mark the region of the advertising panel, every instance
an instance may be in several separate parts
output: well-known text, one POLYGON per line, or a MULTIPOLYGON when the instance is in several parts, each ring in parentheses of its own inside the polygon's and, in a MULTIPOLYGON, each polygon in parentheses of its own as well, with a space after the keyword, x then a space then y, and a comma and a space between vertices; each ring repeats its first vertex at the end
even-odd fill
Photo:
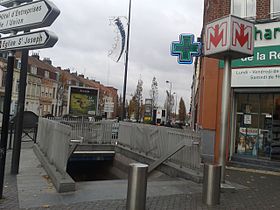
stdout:
POLYGON ((68 110, 68 114, 77 116, 90 115, 97 115, 98 107, 98 97, 99 93, 98 89, 82 87, 69 86, 68 110))
POLYGON ((144 122, 149 123, 152 121, 152 112, 153 114, 152 109, 152 99, 145 99, 145 111, 144 118, 144 122))

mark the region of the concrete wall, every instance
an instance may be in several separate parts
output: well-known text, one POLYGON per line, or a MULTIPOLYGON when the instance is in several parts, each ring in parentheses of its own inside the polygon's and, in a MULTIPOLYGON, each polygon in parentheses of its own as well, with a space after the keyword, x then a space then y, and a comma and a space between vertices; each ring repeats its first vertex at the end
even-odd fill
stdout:
POLYGON ((69 152, 70 145, 70 141, 71 127, 45 118, 40 117, 39 120, 37 136, 37 144, 34 148, 35 154, 37 155, 43 166, 46 170, 48 174, 51 178, 58 192, 64 192, 71 191, 75 190, 75 183, 72 179, 67 173, 66 170, 69 152))

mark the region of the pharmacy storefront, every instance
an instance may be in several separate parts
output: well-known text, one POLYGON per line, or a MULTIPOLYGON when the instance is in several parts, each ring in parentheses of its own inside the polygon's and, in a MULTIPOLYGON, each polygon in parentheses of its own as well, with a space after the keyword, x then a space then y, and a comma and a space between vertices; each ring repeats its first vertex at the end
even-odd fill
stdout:
POLYGON ((233 68, 232 73, 232 86, 234 98, 233 102, 232 123, 231 151, 231 155, 235 155, 272 160, 280 160, 280 22, 270 22, 272 23, 257 24, 255 28, 255 45, 254 56, 246 58, 235 60, 232 63, 233 68))

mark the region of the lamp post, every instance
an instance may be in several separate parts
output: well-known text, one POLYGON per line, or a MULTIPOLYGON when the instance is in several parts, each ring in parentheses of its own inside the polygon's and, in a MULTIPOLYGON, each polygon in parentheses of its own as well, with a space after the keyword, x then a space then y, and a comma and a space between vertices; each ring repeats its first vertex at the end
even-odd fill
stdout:
POLYGON ((171 98, 172 86, 172 82, 168 80, 166 80, 166 83, 170 84, 169 85, 169 92, 167 106, 167 120, 170 121, 170 116, 171 102, 171 98))
POLYGON ((176 118, 177 114, 176 116, 177 108, 177 96, 176 92, 173 92, 173 95, 176 95, 175 108, 175 121, 176 123, 176 118))
POLYGON ((131 0, 129 0, 129 8, 128 21, 127 26, 128 24, 127 37, 126 50, 125 67, 124 79, 123 94, 123 102, 122 106, 123 104, 122 111, 122 119, 123 121, 126 117, 126 111, 125 107, 126 97, 126 93, 127 79, 128 63, 129 48, 130 34, 130 27, 131 11, 131 0))

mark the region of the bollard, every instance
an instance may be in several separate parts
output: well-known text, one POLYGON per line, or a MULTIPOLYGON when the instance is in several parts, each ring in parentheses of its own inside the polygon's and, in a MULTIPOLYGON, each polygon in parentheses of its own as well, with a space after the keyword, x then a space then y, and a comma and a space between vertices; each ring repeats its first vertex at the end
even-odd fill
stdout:
POLYGON ((216 205, 220 203, 220 187, 221 171, 221 167, 222 166, 218 165, 205 164, 204 167, 203 186, 203 193, 202 197, 203 203, 208 205, 211 206, 212 206, 216 205))
POLYGON ((145 210, 146 202, 147 181, 147 177, 148 165, 139 163, 133 163, 129 165, 128 183, 127 198, 126 209, 129 210, 145 210))

